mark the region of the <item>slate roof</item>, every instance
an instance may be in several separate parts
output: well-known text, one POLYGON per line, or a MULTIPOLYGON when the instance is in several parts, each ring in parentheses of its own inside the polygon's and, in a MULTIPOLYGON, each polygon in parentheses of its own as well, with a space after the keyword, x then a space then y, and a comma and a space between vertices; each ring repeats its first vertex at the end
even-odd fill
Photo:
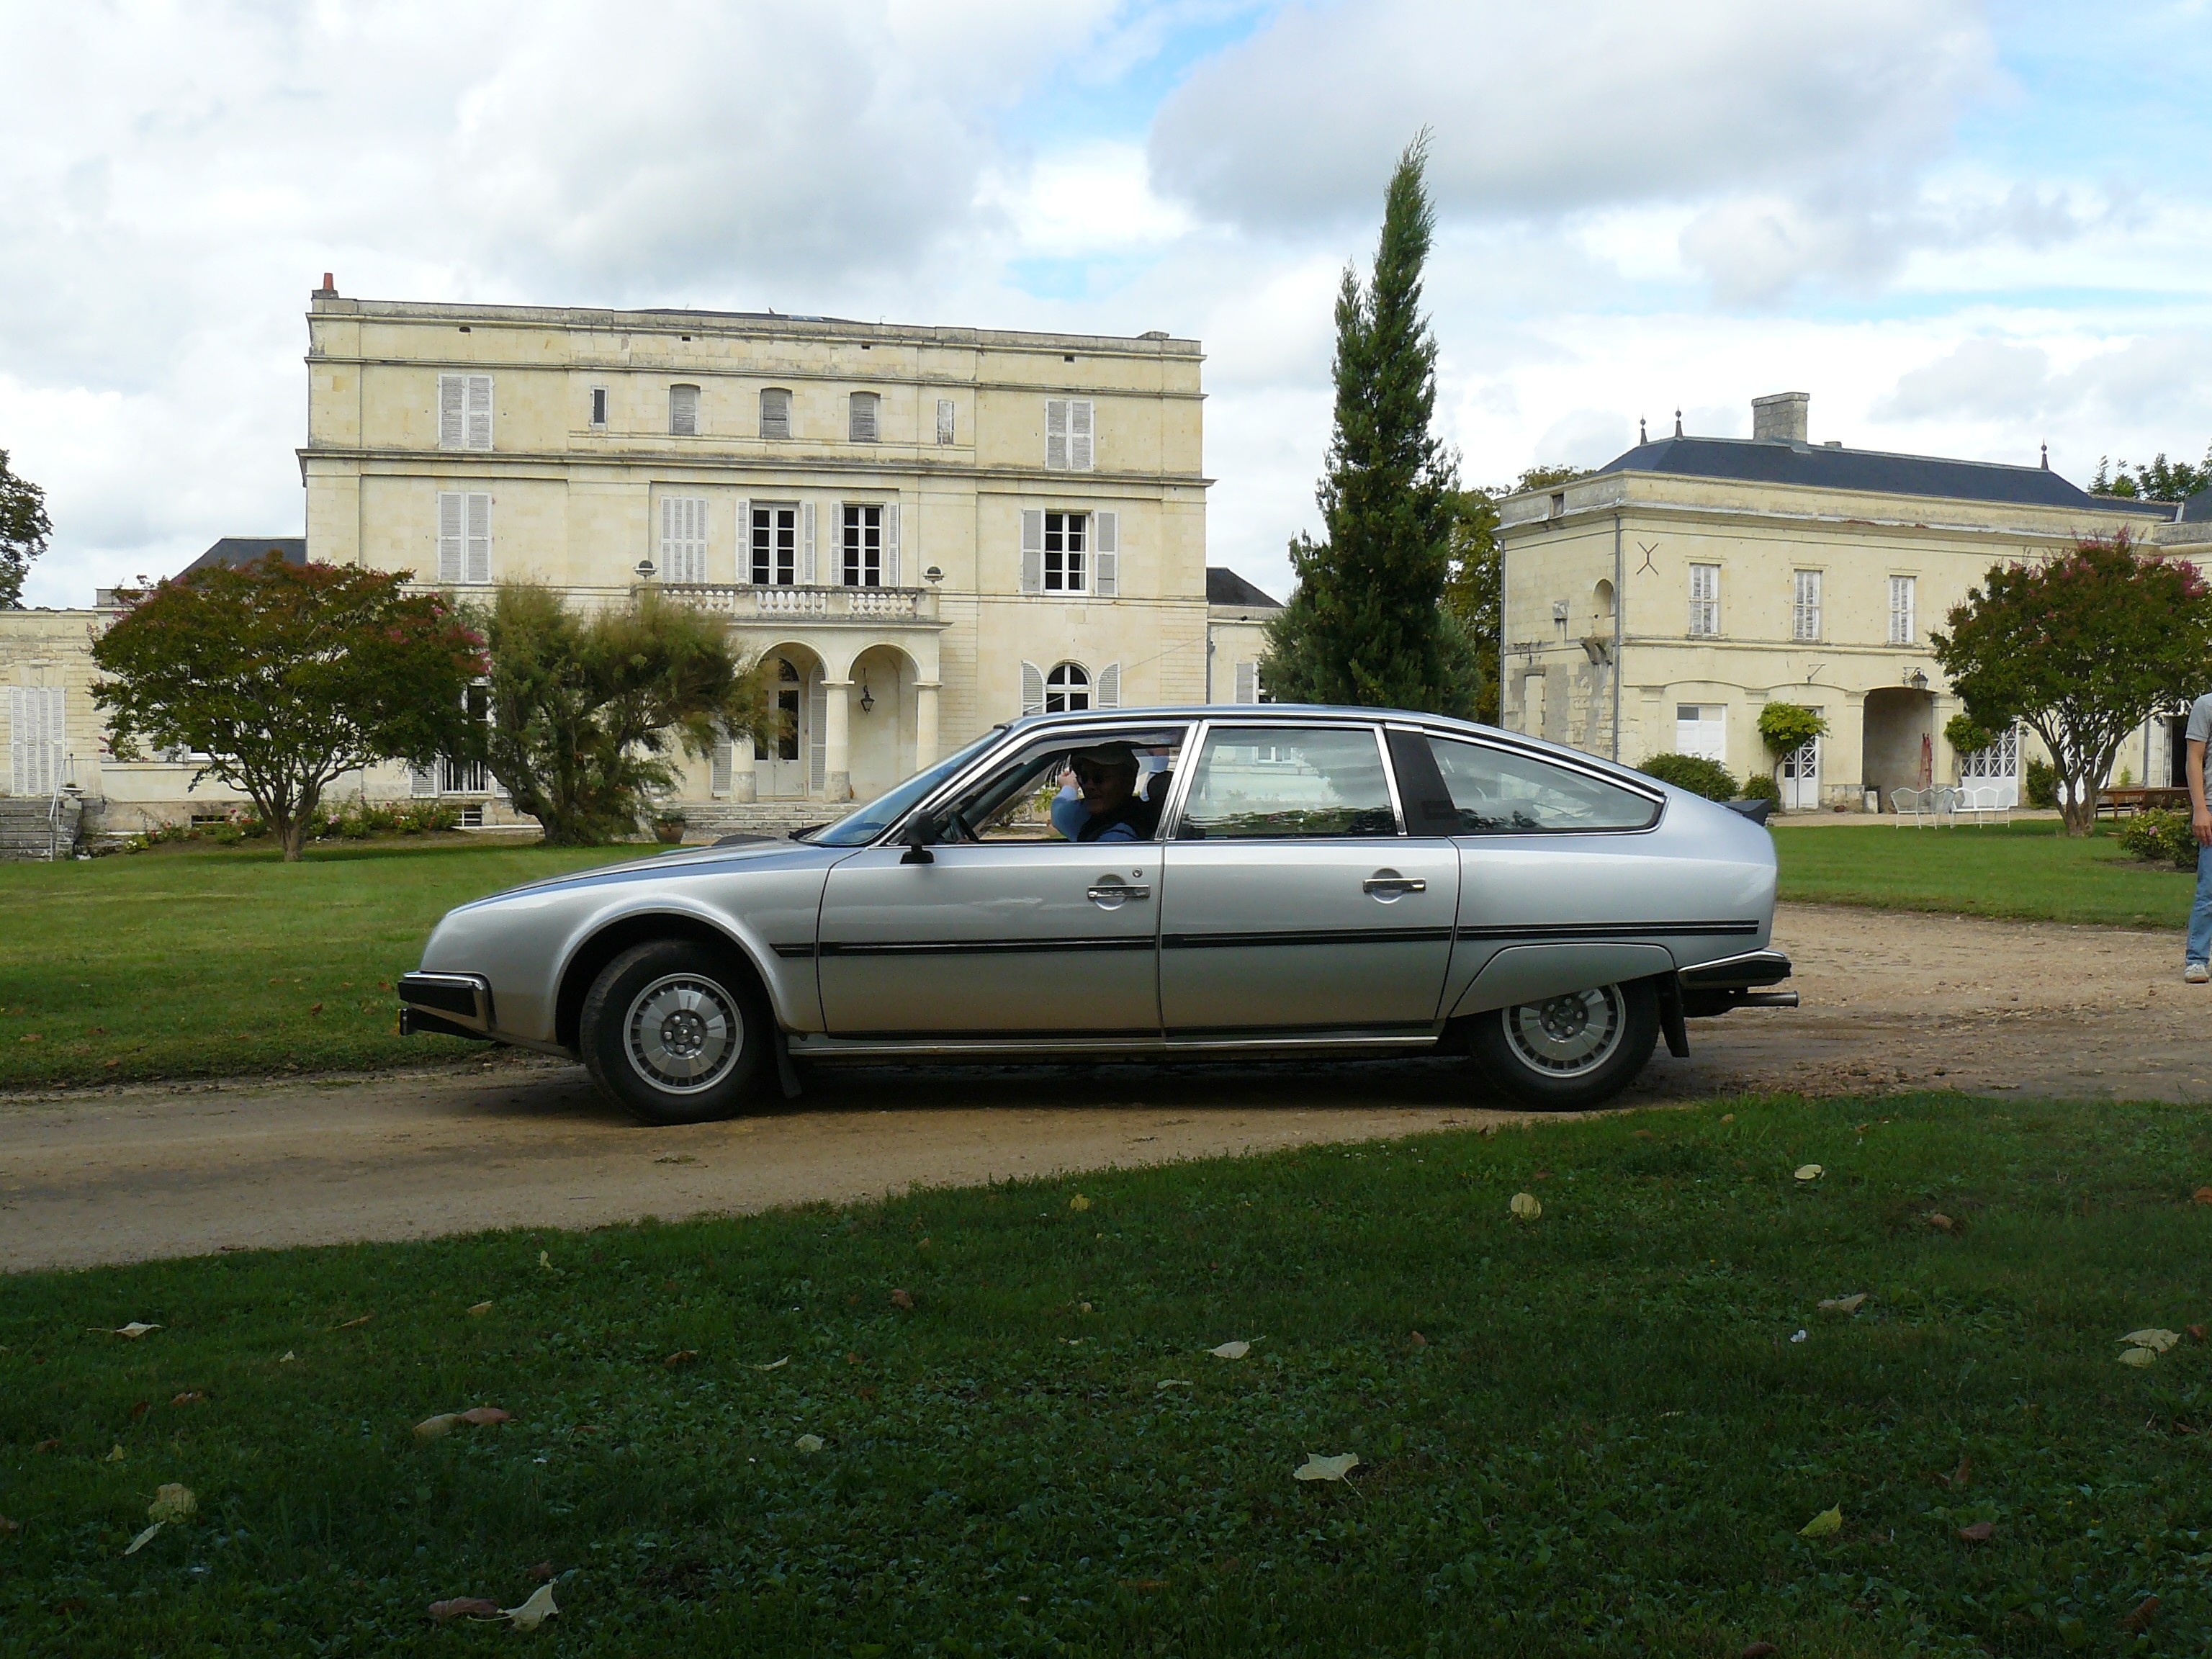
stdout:
POLYGON ((2212 521, 2212 489, 2208 489, 2187 498, 2181 503, 2176 521, 2191 523, 2212 521))
POLYGON ((1220 567, 1206 567, 1206 598, 1208 605, 1249 608, 1280 609, 1281 604, 1231 569, 1220 567))
POLYGON ((281 552, 286 563, 302 566, 306 562, 306 541, 304 537, 226 537, 219 539, 186 568, 187 572, 211 568, 236 568, 258 561, 272 550, 281 552))
POLYGON ((1644 472, 1944 499, 2136 514, 2169 521, 2175 516, 2171 505, 2091 495, 2059 474, 2039 466, 2019 466, 1770 440, 1747 440, 1684 436, 1662 438, 1634 447, 1599 470, 1599 473, 1644 472))

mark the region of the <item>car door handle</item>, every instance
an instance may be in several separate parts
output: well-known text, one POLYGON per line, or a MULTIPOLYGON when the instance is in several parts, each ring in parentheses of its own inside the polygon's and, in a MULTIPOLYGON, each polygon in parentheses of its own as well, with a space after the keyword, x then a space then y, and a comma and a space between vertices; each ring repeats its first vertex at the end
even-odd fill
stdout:
POLYGON ((1363 882, 1363 891, 1379 897, 1393 898, 1409 893, 1426 892, 1427 884, 1424 878, 1402 877, 1391 872, 1379 872, 1363 882))
POLYGON ((1086 896, 1094 902, 1109 905, 1117 904, 1123 901, 1148 899, 1151 894, 1150 886, 1107 884, 1093 885, 1087 889, 1086 896))

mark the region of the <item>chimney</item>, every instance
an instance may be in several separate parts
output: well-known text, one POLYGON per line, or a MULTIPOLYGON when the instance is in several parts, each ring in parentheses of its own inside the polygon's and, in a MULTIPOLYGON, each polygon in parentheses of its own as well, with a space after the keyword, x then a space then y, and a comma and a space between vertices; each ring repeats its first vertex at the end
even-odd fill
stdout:
POLYGON ((337 297, 333 272, 323 272, 321 287, 317 292, 317 297, 337 297))
POLYGON ((1809 393, 1784 392, 1753 399, 1753 441, 1777 441, 1800 443, 1807 442, 1809 393))

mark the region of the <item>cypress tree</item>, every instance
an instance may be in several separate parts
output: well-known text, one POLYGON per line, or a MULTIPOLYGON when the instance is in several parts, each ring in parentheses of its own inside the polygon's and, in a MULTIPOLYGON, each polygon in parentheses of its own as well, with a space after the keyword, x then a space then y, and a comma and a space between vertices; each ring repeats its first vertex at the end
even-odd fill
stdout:
POLYGON ((1317 544, 1302 532, 1289 547, 1297 587, 1272 626, 1263 679, 1276 699, 1472 714, 1477 694, 1475 648, 1462 623, 1442 605, 1458 507, 1455 459, 1432 436, 1437 347, 1421 309, 1423 270, 1433 238, 1433 215, 1424 181, 1428 139, 1425 131, 1401 155, 1387 190, 1382 228, 1369 285, 1347 266, 1335 306, 1334 423, 1326 473, 1316 489, 1328 537, 1317 544))

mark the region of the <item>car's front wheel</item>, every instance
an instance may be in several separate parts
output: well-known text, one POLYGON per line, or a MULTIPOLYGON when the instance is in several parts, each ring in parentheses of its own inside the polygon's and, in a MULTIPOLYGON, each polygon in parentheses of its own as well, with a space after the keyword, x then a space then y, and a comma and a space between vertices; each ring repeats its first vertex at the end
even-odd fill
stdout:
POLYGON ((722 955, 693 942, 664 939, 633 947, 606 965, 585 998, 579 1029, 580 1054, 595 1080, 642 1121, 658 1125, 698 1122, 732 1115, 745 1105, 766 1066, 772 1041, 771 1014, 749 975, 722 955))
POLYGON ((1656 994, 1648 982, 1636 982, 1575 992, 1480 1014, 1474 1018, 1470 1043, 1476 1059, 1498 1086, 1524 1104, 1544 1109, 1577 1109, 1600 1105, 1627 1087, 1650 1058, 1656 1045, 1659 1025, 1656 994))

